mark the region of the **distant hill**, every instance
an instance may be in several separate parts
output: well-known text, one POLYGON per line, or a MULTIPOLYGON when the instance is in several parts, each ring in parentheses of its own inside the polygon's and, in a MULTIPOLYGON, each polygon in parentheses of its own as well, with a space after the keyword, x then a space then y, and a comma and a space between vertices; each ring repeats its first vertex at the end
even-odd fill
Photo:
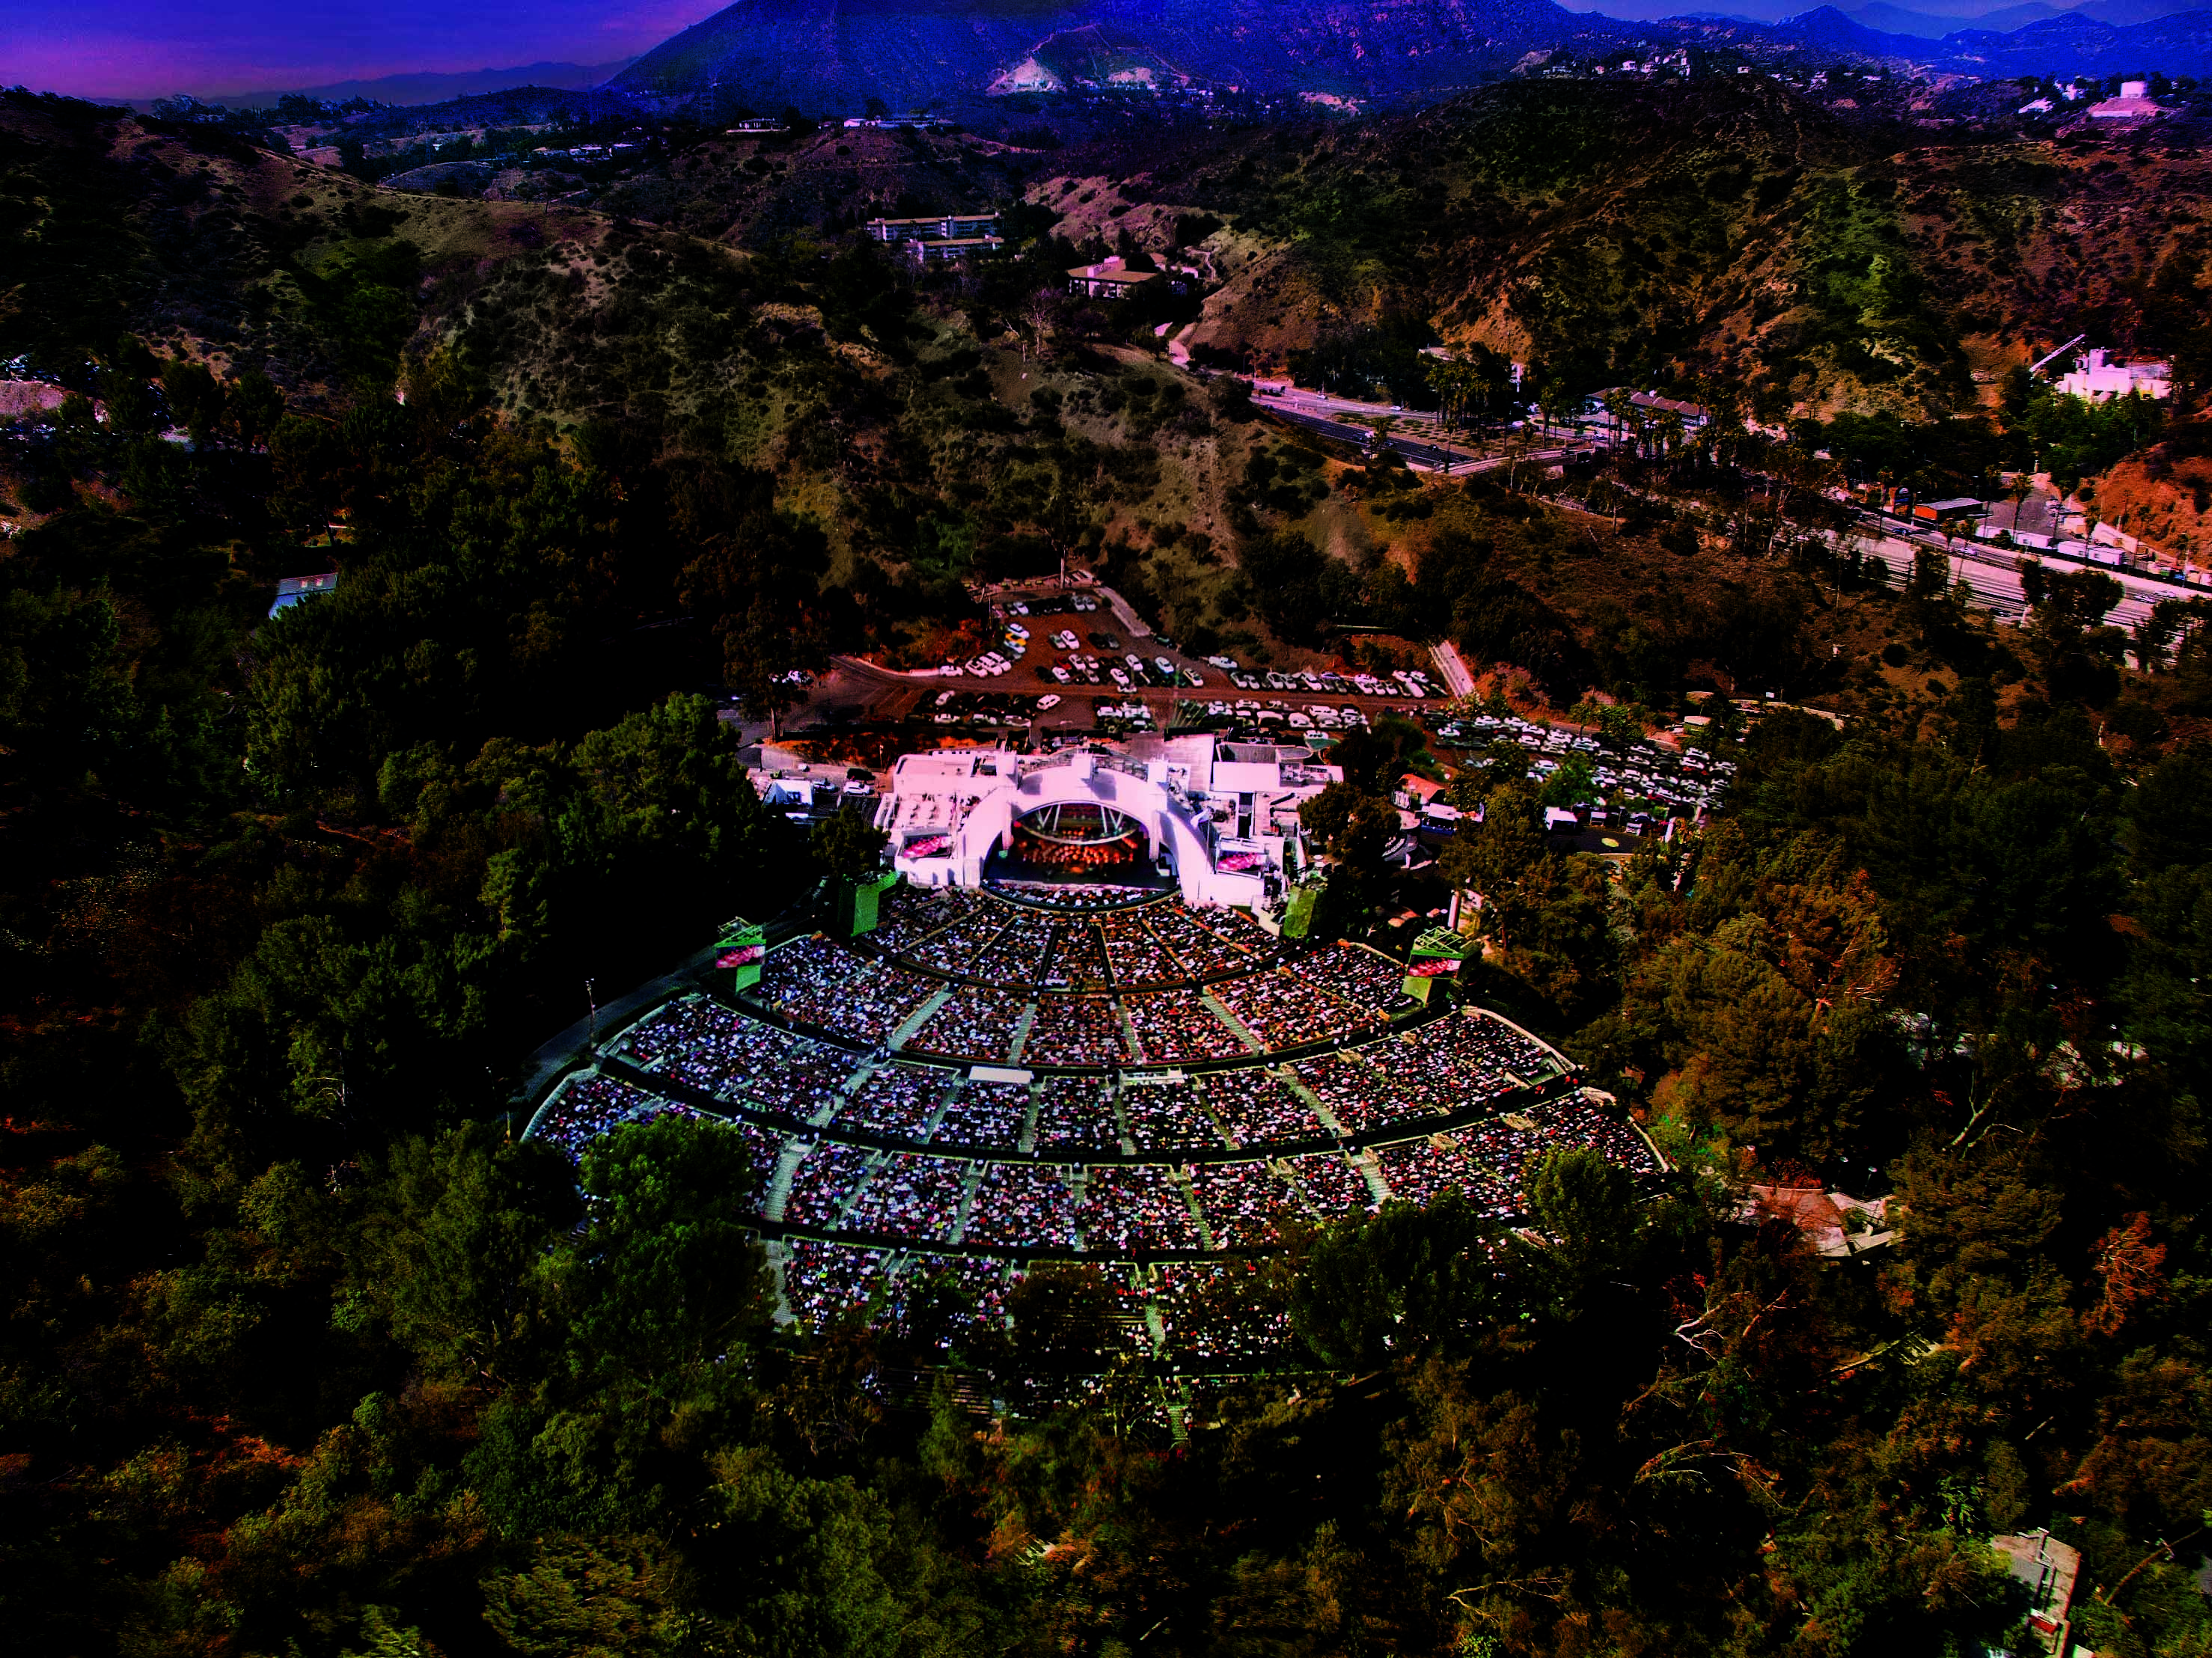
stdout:
POLYGON ((1942 15, 1891 3, 1887 0, 1876 0, 1853 9, 1848 15, 1869 28, 1888 33, 1914 35, 1937 40, 1966 27, 2000 32, 2013 30, 2038 21, 2063 15, 2061 9, 2038 0, 2028 0, 2028 3, 2007 6, 1978 16, 1964 17, 1953 14, 1942 15))
POLYGON ((198 94, 234 109, 271 106, 283 96, 295 94, 337 102, 358 97, 398 106, 429 104, 521 87, 535 87, 568 90, 596 87, 619 73, 635 59, 624 58, 589 65, 564 62, 540 62, 517 67, 449 73, 420 73, 240 93, 198 94))
POLYGON ((1117 30, 1093 26, 1048 37, 1025 57, 994 79, 987 90, 1001 94, 1028 91, 1058 91, 1074 87, 1165 89, 1190 84, 1194 79, 1152 51, 1140 41, 1117 30))
POLYGON ((857 107, 872 96, 896 108, 942 106, 984 94, 994 82, 1056 38, 1106 30, 1115 45, 1208 82, 1261 92, 1322 91, 1370 98, 1433 94, 1502 75, 1528 53, 1582 39, 1601 45, 1621 35, 1622 25, 1569 11, 1548 0, 1498 0, 1479 9, 1390 0, 1353 12, 1256 0, 1112 0, 1080 9, 1054 0, 880 0, 868 6, 830 5, 822 0, 741 0, 646 53, 617 78, 618 86, 661 96, 738 88, 744 99, 765 110, 793 104, 814 112, 857 107))
POLYGON ((2212 14, 2191 11, 2128 22, 2174 0, 2097 0, 2073 13, 2030 0, 1989 14, 2002 28, 1958 18, 1943 29, 1945 0, 1927 0, 1934 12, 1875 0, 1854 16, 1830 4, 1772 23, 1705 14, 1636 24, 1539 0, 1501 0, 1479 8, 1387 0, 1353 10, 1301 0, 1108 0, 1079 9, 1066 0, 740 0, 650 51, 615 78, 617 88, 665 100, 707 94, 764 111, 793 106, 817 114, 856 111, 872 97, 896 109, 963 110, 995 90, 1054 94, 1077 82, 1139 88, 1182 76, 1270 97, 1322 92, 1403 106, 1428 102, 1529 67, 1533 53, 1598 53, 1632 42, 1715 46, 1777 61, 1812 50, 1835 58, 1925 64, 1982 78, 2147 71, 2201 76, 2212 69, 2212 14))

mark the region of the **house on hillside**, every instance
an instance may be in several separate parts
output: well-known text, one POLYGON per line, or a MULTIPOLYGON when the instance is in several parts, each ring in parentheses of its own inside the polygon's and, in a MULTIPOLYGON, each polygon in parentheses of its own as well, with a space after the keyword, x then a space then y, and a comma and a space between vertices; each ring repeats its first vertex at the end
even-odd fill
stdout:
POLYGON ((2030 1594, 2027 1627, 2046 1651, 2057 1655, 2067 1653, 2071 1598, 2077 1583, 2081 1561, 2079 1551, 2052 1538, 2046 1529, 2033 1533, 1993 1537, 1990 1544, 2005 1559, 2013 1576, 2027 1587, 2030 1594))
POLYGON ((726 136, 752 136, 781 134, 788 131, 789 128, 781 117, 744 117, 726 131, 726 136))
POLYGON ((1795 1227, 1813 1253, 1828 1259, 1847 1259, 1891 1242, 1896 1234, 1887 1224, 1887 1199, 1859 1199, 1839 1191, 1755 1183, 1747 1188, 1747 1199, 1739 1217, 1748 1224, 1781 1219, 1795 1227))
POLYGON ((1066 270, 1070 295, 1102 300, 1122 300, 1129 297, 1148 283, 1164 282, 1167 292, 1180 295, 1188 290, 1187 282, 1174 273, 1132 270, 1118 254, 1101 262, 1066 270))
POLYGON ((309 598, 334 591, 338 584, 339 573, 335 570, 310 575, 283 578, 278 583, 276 598, 268 613, 270 617, 309 598))
POLYGON ((1703 427, 1709 420, 1709 414, 1702 406, 1686 401, 1670 398, 1652 392, 1638 392, 1631 395, 1627 402, 1655 417, 1672 414, 1680 419, 1685 428, 1693 430, 1703 427))
POLYGON ((2164 400, 2171 395, 2172 364, 2160 361, 2117 362, 2109 361, 2106 351, 2100 348, 2088 351, 2080 364, 2058 380, 2057 388, 2061 393, 2100 403, 2115 397, 2136 395, 2164 400))

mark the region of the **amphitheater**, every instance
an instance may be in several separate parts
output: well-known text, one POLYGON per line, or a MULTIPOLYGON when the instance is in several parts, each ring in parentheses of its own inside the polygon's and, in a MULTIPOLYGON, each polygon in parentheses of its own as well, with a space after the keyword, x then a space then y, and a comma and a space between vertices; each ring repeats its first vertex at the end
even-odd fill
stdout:
POLYGON ((1640 1175, 1664 1166, 1638 1131, 1582 1086, 1562 1055, 1500 1017, 1440 995, 1417 1001, 1401 963, 1358 945, 1286 943, 1241 908, 1198 908, 1155 887, 1023 883, 1006 889, 896 885, 883 896, 879 924, 848 941, 799 936, 769 949, 756 985, 697 990, 662 1004, 603 1043, 592 1065, 562 1079, 530 1126, 572 1152, 621 1122, 667 1112, 718 1121, 744 1138, 763 1180, 758 1212, 787 1317, 814 1323, 854 1314, 896 1326, 919 1297, 1004 1326, 1003 1300, 1024 1272, 1042 1261, 1095 1262, 1125 1302, 1115 1324, 1135 1352, 1192 1371, 1232 1371, 1285 1349, 1289 1330, 1258 1282, 1286 1224, 1327 1222, 1457 1188, 1492 1215, 1515 1217, 1530 1160, 1559 1145, 1592 1146, 1640 1175))

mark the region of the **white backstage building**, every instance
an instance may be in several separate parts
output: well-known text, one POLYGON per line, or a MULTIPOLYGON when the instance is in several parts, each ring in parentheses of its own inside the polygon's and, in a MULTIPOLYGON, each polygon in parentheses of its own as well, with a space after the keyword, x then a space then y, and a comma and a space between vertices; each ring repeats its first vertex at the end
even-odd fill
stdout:
POLYGON ((888 834, 896 870, 914 885, 996 886, 1005 890, 1088 884, 1177 890, 1188 904, 1261 907, 1281 894, 1285 878, 1310 863, 1297 819, 1298 805, 1342 775, 1304 749, 1222 743, 1209 736, 1141 741, 1125 752, 1089 748, 1041 756, 998 750, 950 750, 905 755, 897 761, 875 821, 888 834))

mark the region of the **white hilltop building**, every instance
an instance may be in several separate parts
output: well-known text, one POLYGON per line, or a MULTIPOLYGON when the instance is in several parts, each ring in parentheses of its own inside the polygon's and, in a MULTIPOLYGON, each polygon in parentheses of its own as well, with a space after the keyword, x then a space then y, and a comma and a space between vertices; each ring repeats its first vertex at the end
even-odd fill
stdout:
POLYGON ((2116 397, 2137 395, 2162 400, 2171 395, 2171 363, 2161 361, 2117 362, 2109 360, 2107 352, 2102 348, 2089 350, 2077 366, 2057 380, 2057 391, 2092 402, 2102 402, 2116 397))
POLYGON ((1209 735, 1138 742, 1127 753, 1087 748, 1043 756, 1003 750, 952 750, 908 754, 898 758, 876 815, 898 872, 915 885, 977 887, 1097 883, 1176 888, 1188 904, 1261 907, 1282 892, 1285 880, 1310 862, 1297 817, 1298 805, 1342 775, 1302 748, 1220 743, 1209 735))
POLYGON ((2165 109, 2148 96, 2148 82, 2142 81, 2128 81, 2122 83, 2119 95, 2100 102, 2091 106, 2087 113, 2092 119, 2102 121, 2142 121, 2159 118, 2166 113, 2165 109))

